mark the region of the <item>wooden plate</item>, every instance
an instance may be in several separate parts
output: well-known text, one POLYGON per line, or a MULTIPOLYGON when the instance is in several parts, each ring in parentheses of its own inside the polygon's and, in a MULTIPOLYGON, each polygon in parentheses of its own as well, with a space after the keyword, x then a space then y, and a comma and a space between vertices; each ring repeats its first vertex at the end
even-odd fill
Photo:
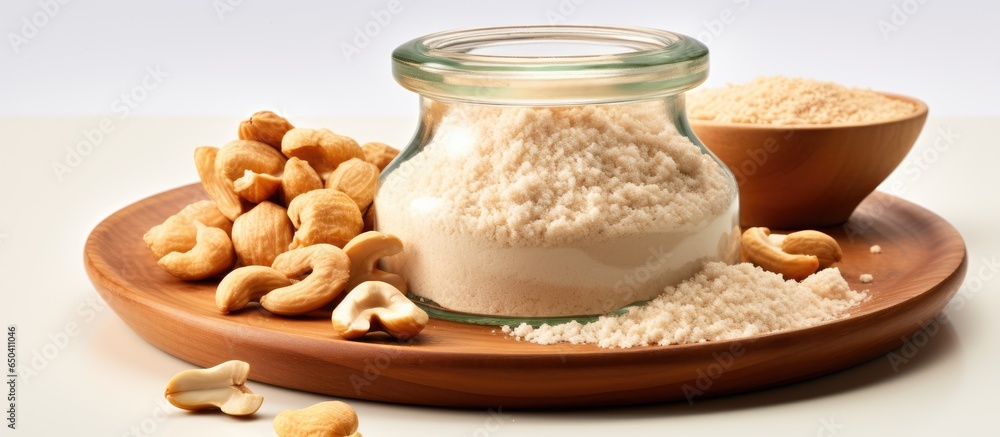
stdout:
POLYGON ((823 375, 869 360, 897 347, 924 322, 935 316, 956 292, 967 270, 963 238, 947 222, 925 209, 886 194, 875 193, 864 202, 845 226, 827 230, 842 243, 845 261, 839 266, 853 289, 870 288, 873 298, 854 310, 849 317, 815 327, 724 342, 611 350, 589 345, 542 346, 511 340, 494 328, 433 320, 422 334, 404 345, 382 336, 361 341, 345 341, 333 334, 327 312, 304 318, 275 317, 258 308, 223 317, 214 306, 215 282, 187 283, 175 279, 159 269, 140 238, 145 231, 189 203, 205 197, 199 185, 190 185, 142 200, 115 213, 95 228, 85 246, 85 263, 88 274, 102 297, 134 331, 161 350, 199 366, 211 366, 235 358, 251 363, 251 379, 280 386, 339 396, 400 403, 468 407, 536 408, 646 403, 734 393, 794 382, 823 375), (876 282, 865 285, 857 280, 861 273, 873 273, 876 282), (871 244, 880 244, 885 252, 879 256, 868 253, 871 244))

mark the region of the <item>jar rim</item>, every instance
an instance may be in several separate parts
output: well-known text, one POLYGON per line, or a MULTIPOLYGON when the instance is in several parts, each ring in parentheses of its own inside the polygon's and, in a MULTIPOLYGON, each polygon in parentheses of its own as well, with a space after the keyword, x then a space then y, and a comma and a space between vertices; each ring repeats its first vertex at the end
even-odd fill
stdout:
POLYGON ((708 72, 708 48, 696 40, 681 34, 657 29, 629 27, 551 25, 547 26, 514 26, 465 29, 430 34, 402 44, 392 54, 393 77, 405 88, 433 99, 511 105, 558 105, 617 102, 664 97, 680 93, 695 87, 704 81, 708 72), (570 45, 577 49, 592 47, 595 53, 560 55, 531 53, 532 49, 557 48, 561 45, 570 45), (495 54, 512 50, 521 50, 525 53, 495 54))

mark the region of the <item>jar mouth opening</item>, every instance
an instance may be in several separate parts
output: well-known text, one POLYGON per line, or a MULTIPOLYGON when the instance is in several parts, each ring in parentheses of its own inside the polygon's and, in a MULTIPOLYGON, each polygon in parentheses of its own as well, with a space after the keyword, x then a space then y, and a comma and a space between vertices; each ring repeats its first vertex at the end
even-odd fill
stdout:
POLYGON ((708 49, 701 43, 683 35, 657 29, 587 26, 519 26, 470 29, 435 33, 404 43, 393 52, 393 75, 403 87, 430 98, 497 104, 528 105, 556 105, 612 102, 663 97, 691 89, 705 80, 708 70, 708 49))
POLYGON ((468 60, 475 59, 498 64, 527 62, 575 64, 583 65, 612 60, 604 56, 657 50, 666 48, 679 40, 679 35, 663 31, 622 28, 571 26, 527 26, 472 29, 439 33, 422 38, 424 45, 430 53, 445 56, 463 57, 468 60))

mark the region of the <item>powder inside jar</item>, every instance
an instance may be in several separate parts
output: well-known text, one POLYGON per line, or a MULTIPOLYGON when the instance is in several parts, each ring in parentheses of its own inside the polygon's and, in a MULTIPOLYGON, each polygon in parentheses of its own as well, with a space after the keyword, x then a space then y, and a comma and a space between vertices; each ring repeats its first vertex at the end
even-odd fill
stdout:
POLYGON ((660 229, 698 223, 725 211, 731 198, 722 169, 664 119, 644 105, 602 105, 543 108, 503 108, 460 104, 445 116, 437 129, 444 133, 429 143, 424 150, 388 177, 378 195, 389 207, 400 206, 395 214, 406 214, 405 206, 435 206, 434 214, 422 217, 425 223, 439 230, 509 246, 553 245, 574 242, 605 240, 643 230, 660 229))
POLYGON ((898 119, 914 114, 917 106, 907 101, 891 98, 868 89, 849 88, 835 83, 798 78, 788 78, 780 76, 758 78, 746 84, 730 85, 724 88, 706 89, 691 93, 688 99, 688 116, 693 119, 735 123, 767 124, 780 125, 870 123, 898 119))
POLYGON ((667 287, 661 295, 644 306, 631 308, 621 316, 606 316, 590 323, 571 322, 557 325, 543 325, 537 328, 524 324, 516 327, 504 326, 503 331, 521 340, 539 344, 553 344, 564 342, 577 344, 592 343, 604 348, 626 348, 639 346, 695 343, 709 341, 722 341, 807 327, 846 316, 848 310, 867 299, 867 291, 853 292, 837 268, 829 268, 816 273, 799 282, 788 280, 748 263, 733 265, 715 262, 706 264, 702 272, 675 286, 667 287))
POLYGON ((402 254, 384 260, 385 267, 406 277, 415 293, 454 310, 485 314, 528 316, 597 314, 612 311, 633 302, 651 299, 665 287, 692 275, 705 260, 734 258, 733 244, 738 236, 734 185, 721 166, 675 129, 662 102, 560 107, 505 107, 453 104, 440 119, 434 135, 419 152, 386 177, 376 198, 378 230, 399 235, 408 246, 402 254), (622 287, 619 283, 636 266, 643 265, 652 252, 665 253, 639 287, 622 287))

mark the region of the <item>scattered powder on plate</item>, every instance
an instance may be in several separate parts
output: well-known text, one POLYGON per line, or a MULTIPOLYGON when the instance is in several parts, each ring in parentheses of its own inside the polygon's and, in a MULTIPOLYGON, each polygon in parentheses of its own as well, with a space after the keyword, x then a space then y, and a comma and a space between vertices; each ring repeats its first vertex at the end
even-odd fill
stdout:
POLYGON ((867 274, 861 274, 859 280, 863 283, 869 283, 873 282, 874 278, 873 275, 869 274, 865 273, 867 274))
POLYGON ((882 253, 882 249, 880 245, 874 245, 870 247, 870 253, 875 254, 880 254, 882 253))
POLYGON ((903 118, 916 112, 916 106, 909 102, 887 97, 868 89, 848 88, 839 84, 808 79, 772 76, 758 78, 748 83, 690 93, 687 106, 689 118, 734 123, 768 124, 781 125, 866 123, 884 121, 903 118))
POLYGON ((640 346, 679 344, 726 340, 807 327, 846 316, 849 309, 867 299, 867 291, 857 292, 851 290, 837 268, 824 269, 800 282, 789 280, 748 263, 732 265, 715 262, 706 264, 701 272, 678 285, 666 288, 664 293, 644 306, 630 308, 627 313, 617 316, 605 316, 593 322, 582 324, 575 321, 557 325, 543 325, 535 329, 525 323, 516 327, 504 326, 503 331, 516 338, 538 344, 575 343, 593 343, 604 348, 626 348, 640 346))

